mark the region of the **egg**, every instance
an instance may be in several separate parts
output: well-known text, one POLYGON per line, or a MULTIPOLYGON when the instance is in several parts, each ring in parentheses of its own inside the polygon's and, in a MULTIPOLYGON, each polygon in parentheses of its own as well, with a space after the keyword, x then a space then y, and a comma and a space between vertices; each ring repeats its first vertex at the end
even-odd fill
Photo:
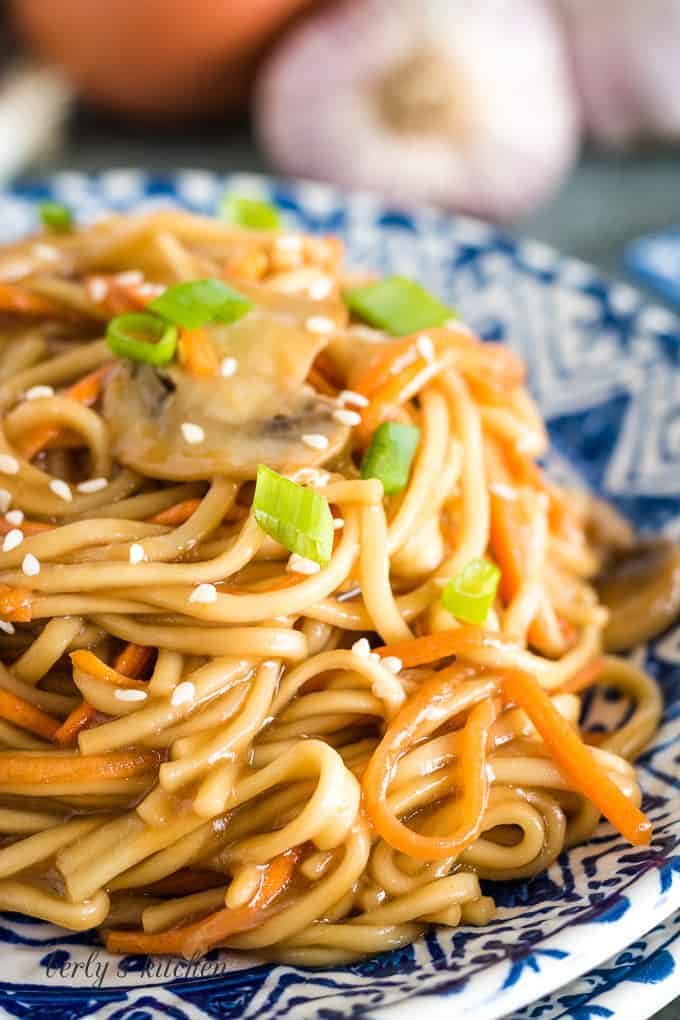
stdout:
POLYGON ((242 107, 247 94, 257 59, 265 46, 294 14, 310 4, 311 0, 121 0, 59 0, 55 4, 45 0, 12 0, 12 11, 19 30, 36 53, 63 70, 68 80, 90 101, 120 113, 149 117, 168 117, 203 114, 242 107))

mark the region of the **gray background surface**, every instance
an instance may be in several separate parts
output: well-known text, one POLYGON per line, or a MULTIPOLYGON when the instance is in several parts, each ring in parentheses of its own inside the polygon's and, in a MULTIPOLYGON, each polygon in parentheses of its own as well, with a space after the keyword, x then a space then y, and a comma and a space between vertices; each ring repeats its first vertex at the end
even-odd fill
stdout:
MULTIPOLYGON (((680 222, 680 152, 649 152, 626 156, 587 154, 557 196, 516 227, 516 231, 554 246, 565 252, 593 263, 610 275, 625 278, 622 260, 625 244, 641 235, 680 222)), ((271 170, 245 126, 163 129, 134 128, 94 117, 82 111, 73 117, 64 147, 30 170, 34 173, 62 170, 94 171, 130 166, 159 171, 177 168, 213 169, 222 172, 271 170)), ((680 998, 652 1018, 656 1020, 680 1020, 680 998)))

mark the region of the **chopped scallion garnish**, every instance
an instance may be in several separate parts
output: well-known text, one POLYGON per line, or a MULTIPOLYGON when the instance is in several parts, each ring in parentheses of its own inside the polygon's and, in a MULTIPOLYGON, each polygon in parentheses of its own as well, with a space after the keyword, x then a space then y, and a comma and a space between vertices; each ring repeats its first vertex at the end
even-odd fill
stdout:
POLYGON ((476 558, 470 561, 463 570, 446 585, 442 594, 442 603, 446 609, 462 622, 478 625, 483 625, 494 601, 501 574, 500 569, 494 564, 484 559, 476 558))
POLYGON ((240 293, 217 279, 205 279, 180 283, 168 288, 147 306, 149 310, 175 325, 191 329, 196 329, 211 322, 231 323, 238 320, 249 311, 252 306, 250 300, 240 293))
POLYGON ((279 474, 263 465, 259 465, 253 503, 254 516, 260 528, 291 552, 326 566, 332 554, 334 534, 333 518, 327 500, 313 489, 304 487, 279 474))
POLYGON ((45 201, 39 204, 39 213, 43 226, 56 233, 62 233, 67 232, 73 227, 73 216, 71 210, 63 204, 55 201, 45 201))
POLYGON ((177 328, 154 316, 143 313, 130 313, 117 316, 108 323, 106 336, 108 344, 112 351, 119 356, 154 365, 166 364, 172 360, 175 354, 178 339, 177 328))
POLYGON ((344 292, 343 299, 352 313, 370 325, 394 335, 406 335, 420 330, 443 325, 447 320, 456 317, 456 313, 415 282, 403 277, 392 276, 370 284, 354 288, 344 292))
POLYGON ((248 229, 275 230, 281 226, 281 218, 279 212, 274 205, 265 201, 243 196, 229 194, 224 196, 220 204, 219 210, 220 218, 230 224, 248 229))
POLYGON ((361 466, 361 475, 363 479, 376 478, 382 481, 385 494, 399 493, 407 484, 412 461, 420 439, 420 429, 414 426, 393 422, 385 422, 375 430, 371 443, 363 459, 361 466))

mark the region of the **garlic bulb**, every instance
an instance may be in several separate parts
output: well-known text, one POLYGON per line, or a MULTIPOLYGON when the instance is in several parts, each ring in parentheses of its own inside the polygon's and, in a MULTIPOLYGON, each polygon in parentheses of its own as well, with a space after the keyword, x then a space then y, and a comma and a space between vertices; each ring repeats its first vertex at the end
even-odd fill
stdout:
POLYGON ((680 0, 556 0, 563 17, 572 51, 574 75, 580 92, 585 127, 596 140, 611 146, 623 146, 640 139, 654 137, 669 140, 680 139, 680 0))
POLYGON ((428 201, 502 220, 516 218, 547 196, 573 161, 578 147, 579 117, 560 29, 549 4, 540 0, 349 0, 311 15, 286 35, 262 70, 255 93, 255 121, 260 140, 276 166, 287 173, 374 189, 391 198, 428 201))

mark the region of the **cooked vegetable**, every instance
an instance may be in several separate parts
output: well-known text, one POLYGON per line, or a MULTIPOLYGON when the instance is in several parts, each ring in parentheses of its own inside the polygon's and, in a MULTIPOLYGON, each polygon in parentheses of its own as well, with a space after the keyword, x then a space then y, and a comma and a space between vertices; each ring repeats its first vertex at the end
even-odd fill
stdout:
POLYGON ((265 201, 254 199, 246 196, 226 195, 220 204, 219 211, 220 217, 227 222, 245 228, 267 230, 277 230, 281 225, 281 217, 276 207, 265 201))
POLYGON ((69 231, 73 224, 73 215, 68 207, 55 201, 45 201, 40 203, 38 211, 42 222, 45 227, 55 232, 60 233, 69 231))
POLYGON ((154 316, 143 313, 129 313, 117 316, 108 323, 106 336, 110 349, 119 356, 154 365, 168 364, 174 357, 177 346, 178 335, 175 327, 154 316), (158 339, 154 341, 142 338, 149 335, 158 339))
POLYGON ((254 517, 262 529, 291 552, 326 566, 329 562, 333 547, 334 530, 332 514, 325 498, 311 488, 306 488, 276 473, 265 466, 259 465, 253 504, 254 517))
POLYGON ((215 278, 180 283, 167 288, 161 295, 149 303, 148 309, 174 325, 181 326, 193 330, 215 321, 225 323, 235 322, 248 312, 252 306, 251 302, 237 291, 215 278))
POLYGON ((407 484, 411 466, 420 438, 420 431, 417 427, 394 422, 384 422, 376 431, 361 464, 361 478, 376 478, 382 481, 385 493, 390 495, 400 492, 407 484))
POLYGON ((477 558, 470 561, 461 573, 448 582, 442 594, 441 600, 444 607, 458 619, 466 623, 483 625, 495 598, 501 574, 498 567, 486 560, 477 558))
POLYGON ((393 335, 402 336, 432 327, 443 325, 447 320, 455 317, 456 313, 441 302, 416 282, 400 276, 391 276, 370 284, 344 291, 343 298, 353 314, 364 321, 393 335))

